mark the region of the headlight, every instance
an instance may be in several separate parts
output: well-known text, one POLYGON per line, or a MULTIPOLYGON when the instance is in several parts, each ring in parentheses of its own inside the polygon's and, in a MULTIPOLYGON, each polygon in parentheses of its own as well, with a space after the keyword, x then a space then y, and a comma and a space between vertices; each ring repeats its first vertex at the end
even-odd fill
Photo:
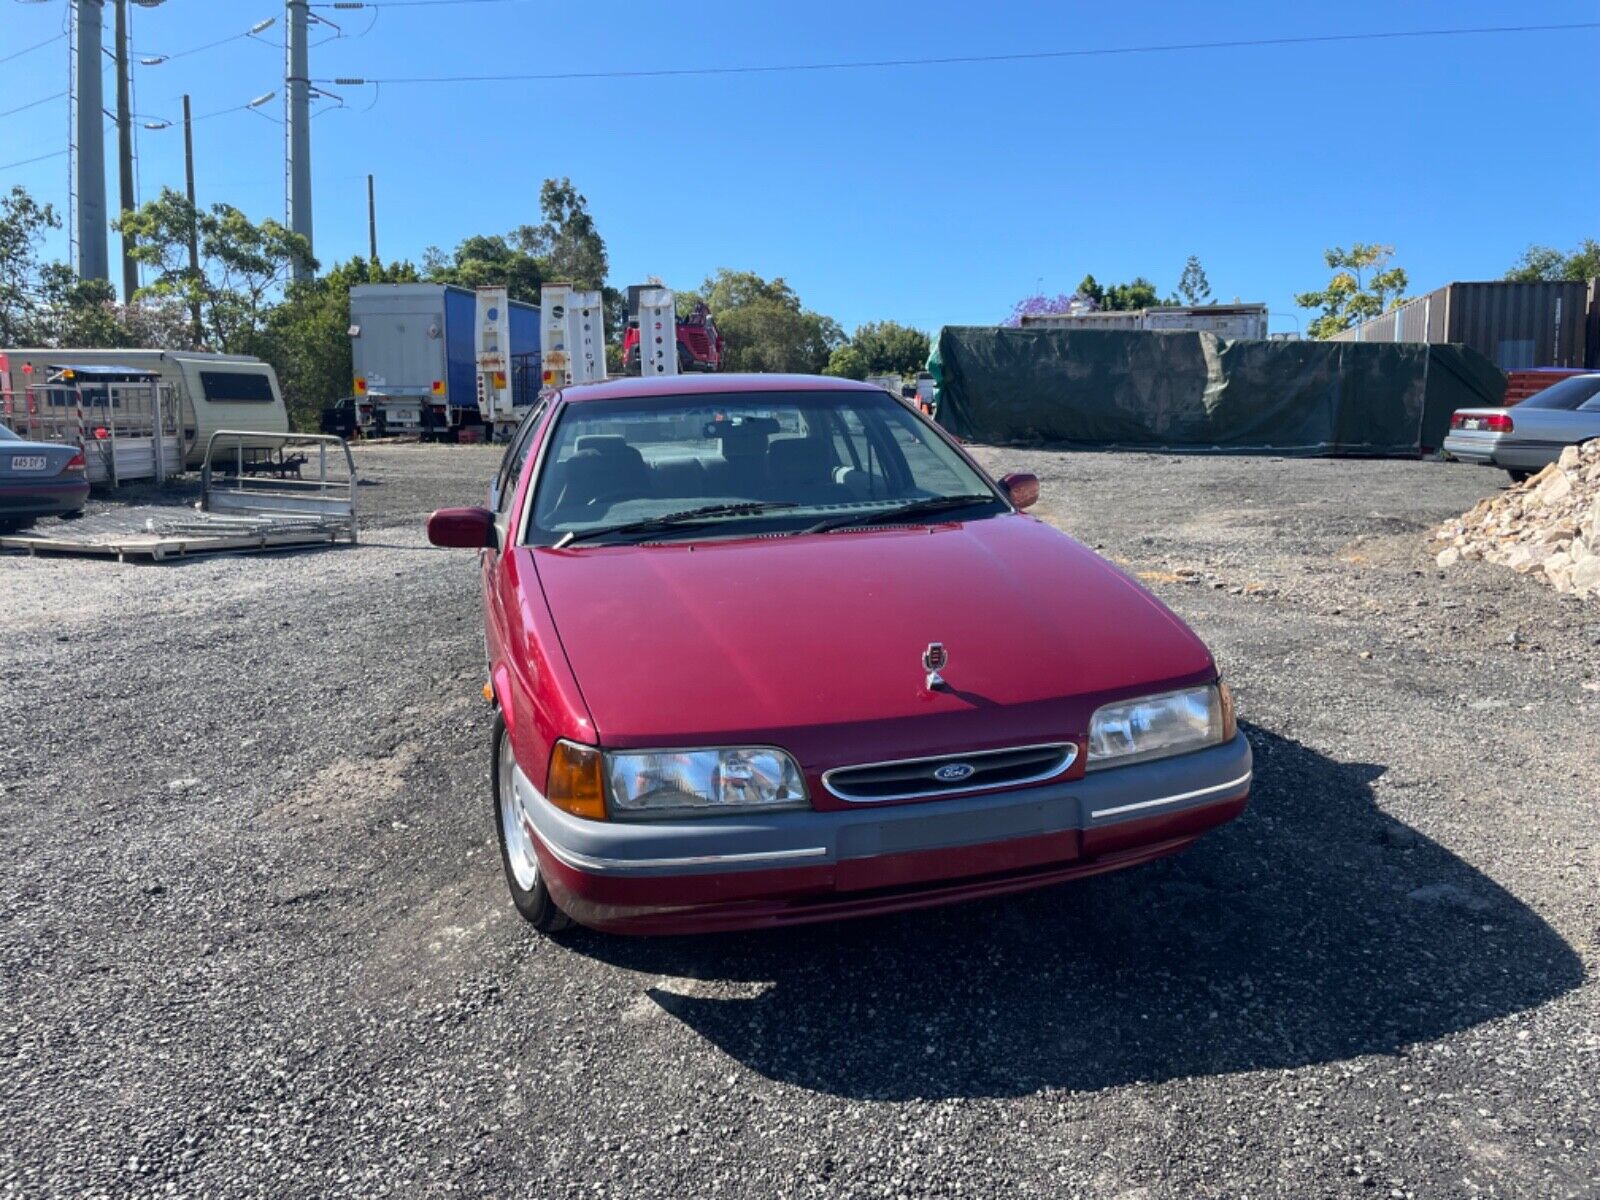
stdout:
POLYGON ((808 801, 803 779, 793 759, 783 751, 767 748, 730 748, 686 751, 618 752, 606 754, 607 779, 613 810, 619 815, 658 816, 683 815, 713 815, 725 812, 805 807, 808 801))
POLYGON ((1235 733, 1231 700, 1225 686, 1219 683, 1102 706, 1094 713, 1090 724, 1086 769, 1095 769, 1178 754, 1231 740, 1235 733))

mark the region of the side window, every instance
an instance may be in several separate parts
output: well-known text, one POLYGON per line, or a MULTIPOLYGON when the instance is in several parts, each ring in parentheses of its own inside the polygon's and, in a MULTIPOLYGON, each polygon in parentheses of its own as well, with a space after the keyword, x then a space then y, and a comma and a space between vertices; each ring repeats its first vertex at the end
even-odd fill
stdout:
POLYGON ((274 399, 270 381, 265 373, 215 370, 201 370, 199 374, 203 395, 206 401, 214 403, 271 403, 274 399))
POLYGON ((1596 379, 1593 384, 1590 397, 1579 405, 1579 410, 1585 412, 1600 412, 1600 379, 1596 379))
POLYGON ((531 410, 517 429, 508 445, 495 481, 493 496, 496 512, 503 518, 509 511, 523 467, 536 440, 535 435, 546 405, 541 402, 531 410))

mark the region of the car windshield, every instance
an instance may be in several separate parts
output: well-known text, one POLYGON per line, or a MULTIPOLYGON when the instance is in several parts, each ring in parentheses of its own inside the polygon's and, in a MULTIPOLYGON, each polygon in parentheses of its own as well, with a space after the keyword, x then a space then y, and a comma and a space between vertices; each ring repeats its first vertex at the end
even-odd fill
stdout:
POLYGON ((1523 400, 1516 407, 1522 409, 1550 409, 1570 411, 1576 409, 1586 401, 1600 393, 1600 375, 1585 375, 1567 378, 1523 400))
POLYGON ((717 536, 870 522, 913 504, 924 511, 904 519, 931 520, 987 516, 1007 510, 989 483, 930 426, 885 392, 864 390, 740 393, 584 401, 565 407, 544 458, 525 540, 533 544, 607 538, 717 536), (648 530, 612 528, 647 523, 648 530))

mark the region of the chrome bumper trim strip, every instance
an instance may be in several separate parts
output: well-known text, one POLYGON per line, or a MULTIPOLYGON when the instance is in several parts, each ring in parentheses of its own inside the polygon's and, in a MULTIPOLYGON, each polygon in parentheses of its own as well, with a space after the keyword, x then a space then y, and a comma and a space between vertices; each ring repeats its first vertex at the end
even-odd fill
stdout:
POLYGON ((1228 791, 1250 783, 1254 772, 1247 772, 1235 780, 1179 794, 1091 811, 1090 818, 1095 819, 1178 803, 1214 793, 1228 791))

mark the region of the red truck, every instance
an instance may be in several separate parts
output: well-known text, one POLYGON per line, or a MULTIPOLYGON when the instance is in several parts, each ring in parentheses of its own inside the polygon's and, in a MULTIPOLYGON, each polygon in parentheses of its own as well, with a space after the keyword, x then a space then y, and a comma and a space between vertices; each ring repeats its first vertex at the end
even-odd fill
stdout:
MULTIPOLYGON (((722 370, 724 347, 723 338, 707 305, 698 301, 690 314, 676 320, 676 337, 679 373, 716 372, 722 370)), ((641 375, 640 358, 639 292, 645 285, 633 285, 628 288, 628 324, 623 343, 623 358, 625 374, 641 375)))

